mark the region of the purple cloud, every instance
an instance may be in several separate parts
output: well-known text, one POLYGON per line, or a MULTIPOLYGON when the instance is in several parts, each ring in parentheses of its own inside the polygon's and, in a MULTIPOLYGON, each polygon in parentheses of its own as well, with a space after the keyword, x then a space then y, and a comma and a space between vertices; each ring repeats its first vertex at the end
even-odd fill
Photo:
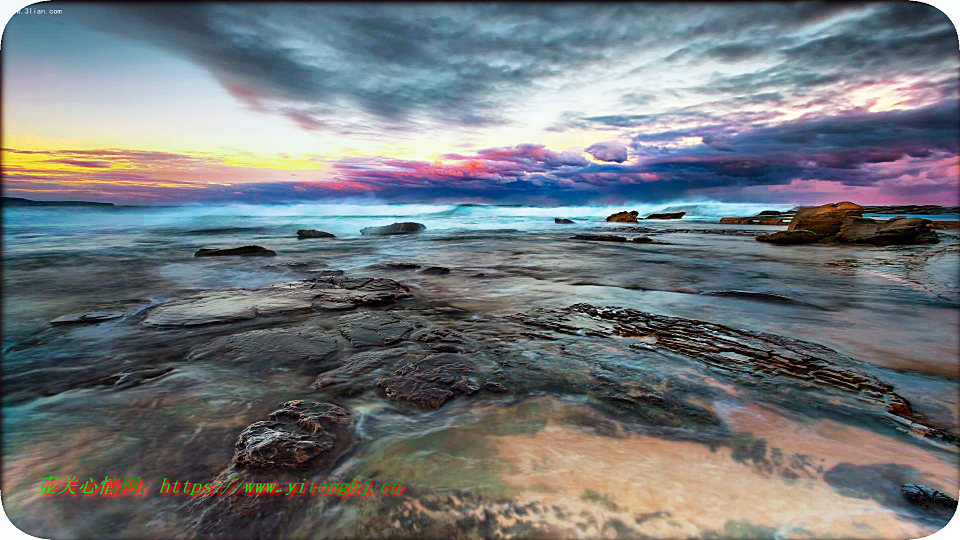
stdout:
POLYGON ((610 141, 606 142, 599 142, 592 145, 584 150, 589 153, 595 158, 602 161, 610 162, 623 163, 628 159, 627 146, 615 141, 610 141))

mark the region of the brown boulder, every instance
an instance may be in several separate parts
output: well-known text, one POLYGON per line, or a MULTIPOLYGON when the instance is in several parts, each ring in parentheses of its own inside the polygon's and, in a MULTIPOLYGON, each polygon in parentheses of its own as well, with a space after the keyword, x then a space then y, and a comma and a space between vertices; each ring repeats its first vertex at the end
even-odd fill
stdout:
POLYGON ((840 202, 838 203, 831 203, 815 207, 806 207, 800 208, 788 226, 788 231, 801 230, 810 231, 820 236, 821 238, 834 235, 839 232, 845 218, 852 216, 859 218, 862 214, 862 207, 850 202, 840 202))
POLYGON ((606 218, 606 221, 611 222, 633 223, 637 222, 639 212, 635 211, 623 211, 611 215, 606 218))
POLYGON ((929 244, 940 242, 937 234, 932 228, 930 220, 915 218, 898 217, 883 221, 851 216, 844 219, 840 231, 833 239, 847 243, 861 243, 879 246, 894 245, 929 244))
POLYGON ((805 230, 790 230, 786 231, 780 231, 772 234, 756 236, 755 241, 786 245, 795 244, 805 244, 817 242, 820 238, 818 234, 805 230))

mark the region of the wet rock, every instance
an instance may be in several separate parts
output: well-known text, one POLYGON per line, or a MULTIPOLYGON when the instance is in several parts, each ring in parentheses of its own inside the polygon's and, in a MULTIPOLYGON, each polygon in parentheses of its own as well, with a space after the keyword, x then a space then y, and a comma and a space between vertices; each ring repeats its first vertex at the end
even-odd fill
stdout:
POLYGON ((858 217, 862 216, 862 207, 850 202, 840 202, 838 203, 831 203, 815 207, 804 207, 799 209, 788 226, 788 231, 801 230, 809 231, 821 238, 838 234, 845 218, 851 216, 858 217))
POLYGON ((319 310, 353 309, 359 306, 370 306, 385 305, 409 294, 409 289, 396 281, 379 278, 351 278, 331 276, 311 278, 298 282, 283 283, 260 289, 247 289, 235 288, 204 292, 171 301, 155 308, 142 323, 146 326, 165 327, 184 327, 237 322, 262 317, 312 312, 319 310))
POLYGON ((463 340, 463 336, 457 333, 441 328, 433 328, 435 329, 421 330, 412 334, 410 338, 421 342, 428 343, 444 342, 451 343, 461 343, 463 340))
POLYGON ((376 311, 367 311, 341 316, 339 320, 340 332, 356 347, 360 347, 390 345, 401 341, 415 328, 415 324, 400 317, 390 312, 376 311))
POLYGON ((681 219, 685 214, 685 212, 673 212, 671 213, 655 213, 651 214, 643 219, 681 219))
POLYGON ((290 367, 304 367, 312 370, 332 358, 338 349, 337 339, 315 330, 301 327, 297 329, 257 329, 218 337, 193 349, 187 357, 187 361, 211 361, 235 363, 255 363, 258 367, 273 366, 285 368, 290 367))
POLYGON ((627 239, 625 237, 613 235, 577 235, 570 237, 571 239, 584 240, 597 241, 620 242, 626 242, 627 239))
POLYGON ((822 237, 812 231, 796 229, 798 230, 779 231, 775 233, 757 236, 755 241, 777 244, 786 245, 807 244, 816 242, 822 237))
POLYGON ((380 278, 350 278, 334 276, 316 278, 313 283, 312 288, 314 295, 312 304, 315 309, 332 311, 353 309, 359 306, 378 306, 387 305, 402 297, 409 296, 409 288, 393 280, 380 278))
POLYGON ((325 266, 325 263, 317 261, 296 261, 292 262, 287 262, 263 265, 261 269, 280 272, 287 271, 308 271, 314 267, 325 266))
POLYGON ((949 512, 955 512, 958 507, 958 501, 950 496, 932 488, 919 484, 904 484, 901 489, 902 496, 912 503, 928 510, 937 510, 949 512))
POLYGON ((332 276, 340 276, 344 275, 344 270, 334 270, 324 269, 322 270, 311 270, 307 272, 308 274, 319 277, 332 276))
POLYGON ((355 380, 359 376, 375 371, 387 365, 391 365, 408 354, 408 348, 395 348, 393 349, 361 352, 353 355, 338 368, 321 374, 317 378, 313 386, 318 389, 355 380))
POLYGON ((489 381, 485 381, 483 385, 484 390, 495 393, 506 393, 508 392, 507 388, 503 385, 499 383, 489 381))
POLYGON ((297 231, 298 239, 325 238, 333 238, 336 236, 327 232, 317 230, 309 229, 302 229, 297 231))
POLYGON ((635 211, 623 211, 611 215, 606 218, 606 221, 611 222, 636 223, 639 212, 635 211))
POLYGON ((418 233, 426 229, 424 225, 412 222, 404 222, 400 223, 395 223, 387 226, 375 227, 367 227, 360 230, 362 235, 392 235, 418 233))
POLYGON ((195 257, 218 256, 276 256, 276 252, 256 245, 248 245, 234 248, 214 249, 202 248, 195 253, 195 257))
POLYGON ((421 273, 431 275, 442 275, 450 273, 450 269, 445 267, 434 266, 433 267, 429 267, 421 271, 421 273))
MULTIPOLYGON (((921 419, 913 412, 907 400, 893 391, 893 386, 855 367, 853 361, 826 347, 817 344, 771 334, 746 331, 702 321, 660 315, 619 307, 598 307, 587 304, 577 304, 567 308, 551 309, 541 308, 511 316, 513 320, 566 335, 628 338, 634 341, 628 346, 640 350, 662 349, 690 357, 717 369, 751 376, 756 380, 794 381, 798 387, 814 386, 834 389, 854 394, 862 401, 874 403, 896 417, 902 417, 919 423, 921 419)), ((955 437, 947 435, 947 440, 954 441, 955 437)))
POLYGON ((418 264, 408 263, 382 263, 380 264, 376 264, 371 266, 371 268, 390 270, 397 270, 401 271, 414 270, 422 267, 418 264))
POLYGON ((833 239, 839 242, 850 243, 868 244, 877 246, 896 245, 933 244, 940 242, 937 234, 932 228, 932 221, 923 219, 899 217, 883 221, 879 221, 867 218, 849 216, 844 219, 839 232, 833 239))
POLYGON ((454 390, 468 394, 473 393, 472 384, 468 381, 461 383, 461 379, 473 370, 466 362, 466 358, 453 354, 435 354, 426 357, 419 362, 407 364, 395 371, 391 376, 380 379, 375 386, 383 390, 389 399, 408 402, 425 408, 438 408, 455 394, 454 390))
POLYGON ((647 237, 643 236, 633 237, 632 242, 637 243, 652 243, 654 239, 647 237))
POLYGON ((554 221, 558 224, 574 224, 575 222, 569 219, 561 218, 555 218, 554 221))
POLYGON ((169 374, 176 369, 173 367, 155 367, 149 368, 125 370, 105 378, 96 381, 96 385, 104 385, 111 386, 116 389, 131 388, 149 382, 157 380, 169 374))
POLYGON ((236 452, 232 461, 237 467, 256 469, 298 469, 323 460, 323 456, 330 455, 336 444, 347 438, 350 416, 347 411, 333 404, 295 400, 283 404, 280 408, 269 415, 266 420, 254 423, 241 433, 236 443, 236 452))
POLYGON ((479 391, 480 387, 476 379, 472 377, 462 376, 453 385, 453 389, 465 395, 471 395, 479 391))
POLYGON ((60 316, 50 321, 50 325, 71 325, 94 324, 110 320, 118 319, 124 316, 124 312, 120 311, 111 311, 109 312, 87 312, 71 313, 60 316))

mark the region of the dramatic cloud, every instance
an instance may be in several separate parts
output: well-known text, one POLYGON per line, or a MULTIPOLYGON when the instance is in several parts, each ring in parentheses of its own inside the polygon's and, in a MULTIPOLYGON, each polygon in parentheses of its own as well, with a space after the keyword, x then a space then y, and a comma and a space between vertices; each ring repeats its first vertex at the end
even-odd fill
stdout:
POLYGON ((661 200, 698 195, 725 200, 786 200, 855 195, 874 198, 918 196, 955 203, 958 187, 960 60, 956 29, 939 10, 914 1, 865 4, 800 2, 745 4, 370 4, 291 4, 101 5, 78 11, 86 25, 188 61, 218 93, 256 113, 275 116, 313 140, 322 134, 351 142, 347 151, 335 155, 319 142, 307 158, 273 147, 269 159, 251 157, 256 148, 229 155, 127 150, 3 150, 17 159, 4 170, 5 189, 96 189, 98 193, 163 199, 276 201, 361 196, 387 201, 469 200, 516 203, 585 203, 598 201, 661 200), (394 144, 421 145, 414 151, 389 153, 394 144), (284 170, 299 158, 301 168, 284 170))
POLYGON ((610 142, 597 142, 584 150, 589 153, 595 158, 602 161, 621 163, 627 160, 627 147, 619 142, 612 141, 610 142))

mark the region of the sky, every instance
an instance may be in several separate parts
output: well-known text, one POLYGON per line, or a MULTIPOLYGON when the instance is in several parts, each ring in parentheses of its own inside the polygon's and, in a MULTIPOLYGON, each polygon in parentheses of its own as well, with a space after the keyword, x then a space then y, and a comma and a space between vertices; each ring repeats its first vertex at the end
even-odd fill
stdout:
POLYGON ((327 201, 438 202, 551 205, 694 200, 812 204, 848 200, 862 204, 960 204, 959 35, 946 14, 918 2, 849 3, 411 4, 238 3, 234 4, 43 3, 12 16, 2 36, 2 195, 43 200, 90 200, 123 204, 246 203, 327 201))

